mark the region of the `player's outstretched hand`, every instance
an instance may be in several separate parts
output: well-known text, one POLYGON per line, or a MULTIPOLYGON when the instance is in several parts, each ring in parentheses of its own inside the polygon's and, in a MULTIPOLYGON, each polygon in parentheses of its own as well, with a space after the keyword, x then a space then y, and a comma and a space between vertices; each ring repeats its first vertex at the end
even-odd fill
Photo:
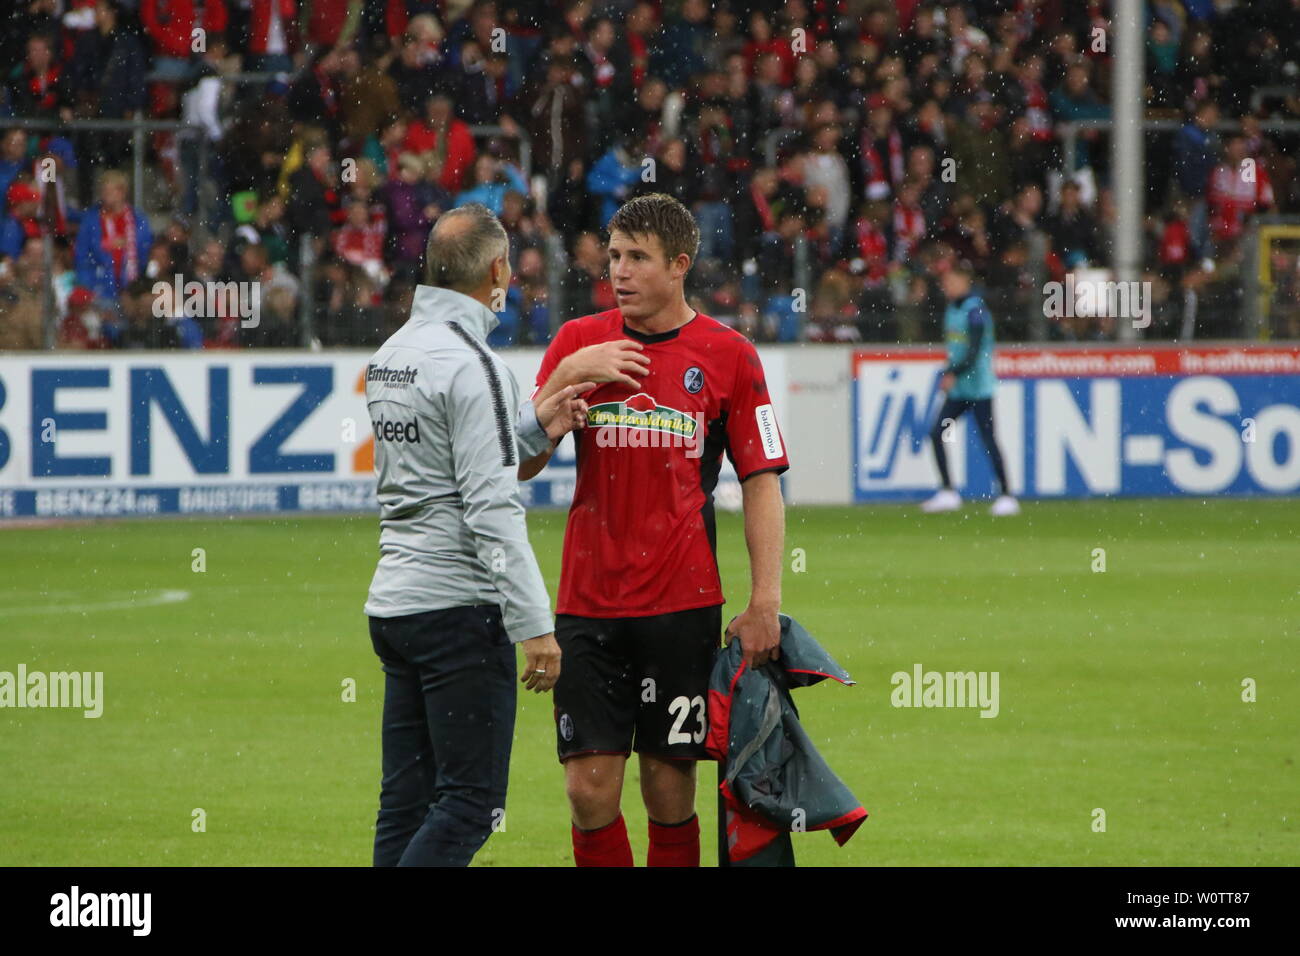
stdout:
POLYGON ((744 664, 751 669, 764 666, 770 660, 776 660, 780 655, 780 625, 777 608, 757 607, 751 605, 732 621, 727 630, 728 643, 732 637, 740 639, 744 664))
POLYGON ((520 678, 526 689, 539 693, 551 691, 555 685, 560 674, 560 666, 561 652, 553 632, 520 642, 525 654, 524 672, 520 678))
POLYGON ((571 431, 585 427, 588 408, 587 403, 580 397, 596 387, 594 382, 586 381, 579 384, 568 386, 536 405, 535 408, 538 420, 551 440, 557 441, 571 431))
POLYGON ((635 388, 640 388, 640 379, 632 376, 645 376, 651 359, 642 354, 643 344, 631 339, 623 339, 590 346, 577 350, 561 361, 565 380, 583 382, 616 382, 635 388))

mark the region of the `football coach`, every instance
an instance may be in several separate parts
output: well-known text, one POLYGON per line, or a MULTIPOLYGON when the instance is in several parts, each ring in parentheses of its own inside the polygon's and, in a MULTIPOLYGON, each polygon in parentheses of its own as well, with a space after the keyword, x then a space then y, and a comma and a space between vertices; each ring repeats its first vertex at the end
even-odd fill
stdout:
POLYGON ((518 483, 520 468, 549 453, 563 433, 585 425, 586 405, 579 396, 595 386, 584 383, 538 405, 520 401, 515 376, 485 344, 511 279, 507 234, 486 207, 473 203, 447 212, 434 225, 427 244, 427 283, 416 287, 410 319, 373 355, 366 372, 366 399, 373 430, 380 519, 380 555, 365 607, 372 642, 386 676, 382 723, 382 781, 373 856, 375 866, 465 866, 503 819, 516 706, 515 643, 523 648, 525 663, 521 683, 539 694, 555 687, 561 664, 548 594, 529 542, 518 483))

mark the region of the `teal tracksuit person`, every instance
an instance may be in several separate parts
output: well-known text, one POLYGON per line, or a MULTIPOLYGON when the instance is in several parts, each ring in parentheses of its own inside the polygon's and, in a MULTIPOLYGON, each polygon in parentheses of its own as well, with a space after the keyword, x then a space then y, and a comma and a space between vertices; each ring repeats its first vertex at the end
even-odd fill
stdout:
POLYGON ((927 511, 948 511, 960 507, 961 496, 951 487, 943 436, 950 435, 949 426, 968 410, 972 412, 998 481, 999 495, 992 508, 993 515, 1017 514, 1019 507, 1008 486, 1003 459, 995 438, 992 407, 997 381, 993 366, 995 336, 992 316, 982 298, 973 291, 973 279, 969 264, 963 263, 951 267, 942 277, 944 292, 949 302, 944 319, 947 364, 940 378, 940 390, 947 394, 930 432, 941 482, 941 489, 921 506, 927 511))

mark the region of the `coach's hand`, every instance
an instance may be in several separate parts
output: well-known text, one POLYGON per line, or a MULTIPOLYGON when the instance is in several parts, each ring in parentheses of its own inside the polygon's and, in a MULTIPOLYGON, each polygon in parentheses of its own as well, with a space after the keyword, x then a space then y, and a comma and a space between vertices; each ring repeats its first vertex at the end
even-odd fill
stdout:
POLYGON ((640 388, 640 381, 632 376, 645 376, 651 359, 642 354, 643 345, 635 340, 623 339, 590 346, 577 350, 562 360, 557 370, 562 370, 565 381, 586 382, 616 382, 635 388, 640 388))
POLYGON ((525 654, 525 666, 521 681, 527 689, 539 693, 550 691, 554 688, 560 674, 560 666, 561 652, 553 633, 550 633, 520 642, 525 654))
POLYGON ((770 660, 777 660, 780 655, 780 624, 778 616, 779 607, 757 606, 751 604, 746 610, 731 622, 727 630, 727 637, 740 639, 745 666, 750 669, 762 667, 770 660))
POLYGON ((586 381, 579 384, 568 386, 541 402, 535 405, 536 414, 539 422, 552 442, 557 441, 569 432, 585 427, 588 408, 587 403, 580 397, 596 387, 594 382, 586 381))

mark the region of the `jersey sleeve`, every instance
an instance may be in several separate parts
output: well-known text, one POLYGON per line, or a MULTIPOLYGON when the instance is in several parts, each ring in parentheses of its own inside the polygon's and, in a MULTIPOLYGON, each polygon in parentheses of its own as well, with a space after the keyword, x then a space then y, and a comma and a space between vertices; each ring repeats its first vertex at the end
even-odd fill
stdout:
POLYGON ((530 399, 548 381, 558 365, 565 357, 578 349, 577 328, 573 320, 562 324, 544 355, 536 377, 535 386, 530 395, 530 399))
POLYGON ((771 471, 781 474, 790 467, 784 443, 768 391, 761 362, 754 346, 746 340, 739 350, 726 421, 727 453, 741 482, 756 474, 771 471))

